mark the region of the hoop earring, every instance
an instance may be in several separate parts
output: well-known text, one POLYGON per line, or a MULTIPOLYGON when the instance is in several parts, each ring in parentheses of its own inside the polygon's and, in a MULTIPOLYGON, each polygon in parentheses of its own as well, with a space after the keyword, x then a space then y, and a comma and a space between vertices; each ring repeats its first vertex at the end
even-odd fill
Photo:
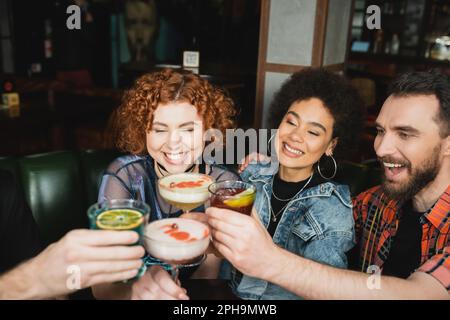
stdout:
POLYGON ((268 141, 267 145, 267 149, 270 154, 272 154, 271 147, 271 142, 275 135, 276 134, 273 134, 268 141))
POLYGON ((336 161, 332 155, 329 156, 332 160, 334 165, 334 172, 332 176, 330 177, 325 177, 322 173, 320 167, 320 158, 317 164, 317 168, 320 176, 325 179, 328 180, 332 179, 336 176, 337 172, 337 165, 336 161))

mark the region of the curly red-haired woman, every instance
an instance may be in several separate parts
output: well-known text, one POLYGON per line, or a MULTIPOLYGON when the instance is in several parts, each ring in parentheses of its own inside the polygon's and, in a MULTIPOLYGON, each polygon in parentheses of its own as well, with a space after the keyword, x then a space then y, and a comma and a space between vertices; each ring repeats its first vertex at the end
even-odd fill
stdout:
MULTIPOLYGON (((130 90, 125 93, 122 103, 117 112, 117 127, 119 131, 117 144, 120 149, 131 154, 117 159, 107 168, 102 180, 98 200, 130 198, 145 201, 151 208, 151 220, 179 216, 182 212, 166 202, 159 194, 154 184, 157 179, 168 174, 186 172, 198 172, 207 174, 218 180, 239 180, 238 175, 217 165, 209 165, 200 160, 206 145, 205 132, 209 129, 217 129, 223 133, 234 126, 233 118, 236 112, 232 101, 224 92, 210 84, 199 76, 191 73, 180 73, 170 69, 162 71, 141 76, 130 90)), ((131 286, 123 284, 112 284, 95 287, 93 291, 97 298, 153 298, 186 297, 184 290, 172 281, 164 269, 157 267, 151 267, 142 278, 131 286)), ((208 258, 206 263, 196 271, 207 270, 213 272, 208 262, 212 258, 208 258)), ((205 212, 202 206, 191 211, 205 212)), ((212 265, 218 265, 216 260, 212 265)))

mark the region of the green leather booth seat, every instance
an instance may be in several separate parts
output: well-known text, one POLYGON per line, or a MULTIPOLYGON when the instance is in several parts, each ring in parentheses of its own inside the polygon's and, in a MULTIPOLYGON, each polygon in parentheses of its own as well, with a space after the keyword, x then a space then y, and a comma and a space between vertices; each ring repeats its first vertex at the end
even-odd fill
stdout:
POLYGON ((88 226, 86 211, 89 206, 96 202, 98 189, 102 173, 108 165, 120 153, 113 151, 102 151, 88 150, 80 152, 64 151, 33 155, 17 158, 9 157, 0 159, 0 167, 13 172, 21 183, 28 203, 40 230, 44 243, 47 244, 56 241, 69 231, 76 228, 84 228, 88 226))
MULTIPOLYGON (((28 203, 40 229, 44 242, 48 244, 57 240, 70 230, 77 228, 84 228, 88 226, 86 211, 89 206, 96 202, 99 185, 102 173, 111 161, 120 154, 115 151, 86 150, 78 152, 66 151, 46 153, 16 158, 12 157, 0 158, 0 167, 13 172, 21 183, 28 203)), ((355 195, 364 190, 379 183, 380 170, 368 166, 347 162, 339 163, 339 168, 336 180, 350 185, 351 193, 355 195)))

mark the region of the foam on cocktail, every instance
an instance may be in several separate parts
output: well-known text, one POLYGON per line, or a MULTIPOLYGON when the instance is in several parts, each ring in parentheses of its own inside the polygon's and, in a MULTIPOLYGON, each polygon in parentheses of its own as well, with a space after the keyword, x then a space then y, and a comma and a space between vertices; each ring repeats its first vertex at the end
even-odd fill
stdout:
POLYGON ((182 173, 180 174, 176 174, 165 177, 159 180, 159 193, 167 202, 183 210, 191 210, 203 204, 209 197, 208 186, 214 182, 213 178, 207 175, 192 173, 182 173))
POLYGON ((168 263, 179 264, 188 263, 203 255, 209 245, 210 237, 209 228, 204 224, 195 220, 180 218, 172 218, 170 219, 164 219, 152 222, 145 229, 145 245, 148 252, 152 256, 168 263))

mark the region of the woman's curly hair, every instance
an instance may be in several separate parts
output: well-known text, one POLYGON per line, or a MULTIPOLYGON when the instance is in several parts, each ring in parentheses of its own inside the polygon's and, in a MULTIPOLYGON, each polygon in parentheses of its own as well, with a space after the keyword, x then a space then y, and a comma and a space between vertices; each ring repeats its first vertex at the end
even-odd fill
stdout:
POLYGON ((353 151, 357 145, 363 123, 365 112, 364 104, 362 100, 354 87, 343 77, 323 69, 307 68, 295 73, 286 81, 275 95, 270 107, 270 124, 272 128, 277 128, 290 107, 293 103, 314 98, 319 98, 334 118, 333 134, 333 138, 338 137, 339 142, 335 152, 336 156, 348 155, 348 152, 353 151))
POLYGON ((151 128, 154 112, 159 105, 174 102, 186 102, 195 106, 202 120, 205 130, 212 128, 218 129, 225 133, 226 129, 234 127, 234 117, 236 113, 233 102, 221 89, 215 87, 199 76, 192 73, 179 73, 169 68, 162 71, 144 75, 137 79, 133 87, 125 92, 122 102, 115 115, 115 130, 117 130, 116 145, 120 150, 138 155, 146 154, 146 134, 151 128))

